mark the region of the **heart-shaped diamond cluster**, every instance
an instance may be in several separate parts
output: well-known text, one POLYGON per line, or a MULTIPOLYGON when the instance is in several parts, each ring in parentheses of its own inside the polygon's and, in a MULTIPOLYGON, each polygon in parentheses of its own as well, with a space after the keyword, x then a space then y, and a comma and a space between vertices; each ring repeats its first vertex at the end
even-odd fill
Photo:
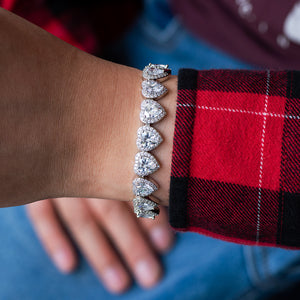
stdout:
POLYGON ((135 178, 133 182, 133 191, 136 196, 146 197, 147 196, 151 195, 152 193, 158 189, 158 187, 152 182, 146 179, 142 178, 135 178))
POLYGON ((168 65, 159 65, 151 64, 151 63, 143 69, 143 77, 146 79, 157 79, 165 77, 169 75, 170 74, 170 70, 168 69, 168 65))
POLYGON ((138 196, 133 199, 134 211, 139 219, 139 217, 141 217, 154 219, 159 213, 159 209, 157 205, 154 201, 138 196))
POLYGON ((137 132, 137 139, 136 143, 139 150, 142 151, 150 151, 154 149, 162 142, 162 138, 158 131, 152 127, 148 126, 150 125, 146 125, 141 127, 140 127, 137 132))
POLYGON ((157 161, 153 155, 147 152, 138 152, 135 157, 134 172, 135 170, 136 175, 143 177, 151 174, 158 170, 160 167, 160 166, 157 161))
POLYGON ((167 93, 167 91, 166 87, 162 85, 162 84, 154 80, 144 80, 142 83, 142 95, 146 98, 157 98, 162 96, 167 93))
POLYGON ((140 120, 144 123, 148 124, 152 124, 157 122, 161 120, 166 114, 165 110, 164 109, 159 103, 154 100, 150 99, 146 99, 142 101, 141 105, 140 120))

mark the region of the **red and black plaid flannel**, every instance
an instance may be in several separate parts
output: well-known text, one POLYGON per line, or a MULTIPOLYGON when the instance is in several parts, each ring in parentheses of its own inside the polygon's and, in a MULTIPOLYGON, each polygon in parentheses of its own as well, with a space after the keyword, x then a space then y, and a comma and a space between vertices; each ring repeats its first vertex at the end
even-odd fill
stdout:
POLYGON ((170 194, 170 223, 177 230, 197 232, 229 241, 252 245, 264 245, 291 248, 300 248, 300 72, 249 71, 216 70, 202 71, 184 69, 179 72, 178 95, 173 149, 170 194))

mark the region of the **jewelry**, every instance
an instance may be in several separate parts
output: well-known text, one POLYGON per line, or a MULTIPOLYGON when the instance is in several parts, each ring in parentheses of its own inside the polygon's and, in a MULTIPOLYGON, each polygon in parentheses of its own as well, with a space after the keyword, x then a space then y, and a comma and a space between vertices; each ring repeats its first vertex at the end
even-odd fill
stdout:
POLYGON ((135 157, 134 170, 135 174, 140 177, 133 179, 133 192, 135 196, 133 200, 134 210, 138 218, 141 217, 154 219, 159 213, 159 208, 157 203, 148 198, 151 194, 157 190, 158 186, 149 176, 161 167, 155 157, 149 152, 156 148, 163 140, 161 136, 157 130, 150 125, 157 122, 158 122, 165 117, 166 113, 164 108, 157 101, 167 93, 166 87, 157 80, 168 76, 171 72, 167 65, 155 64, 150 64, 144 68, 143 73, 142 92, 143 97, 145 97, 141 104, 140 121, 145 124, 139 128, 137 132, 137 138, 136 143, 139 150, 135 157))

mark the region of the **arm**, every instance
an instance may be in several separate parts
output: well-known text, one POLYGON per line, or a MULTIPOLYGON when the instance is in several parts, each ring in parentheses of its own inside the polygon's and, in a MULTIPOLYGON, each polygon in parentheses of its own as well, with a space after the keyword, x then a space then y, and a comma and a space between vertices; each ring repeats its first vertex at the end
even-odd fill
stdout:
MULTIPOLYGON (((136 131, 139 125, 141 71, 102 60, 81 51, 63 42, 30 23, 0 8, 0 38, 1 42, 0 53, 0 96, 0 166, 0 206, 9 206, 22 204, 46 198, 61 197, 88 197, 127 200, 132 199, 131 184, 133 176, 133 162, 136 151, 135 140, 136 131)), ((170 171, 172 139, 172 119, 175 123, 176 77, 165 82, 172 92, 164 100, 170 116, 158 125, 167 140, 157 154, 158 159, 169 164, 157 173, 155 178, 162 187, 158 196, 162 198, 162 203, 167 205, 168 195, 168 183, 170 171)))

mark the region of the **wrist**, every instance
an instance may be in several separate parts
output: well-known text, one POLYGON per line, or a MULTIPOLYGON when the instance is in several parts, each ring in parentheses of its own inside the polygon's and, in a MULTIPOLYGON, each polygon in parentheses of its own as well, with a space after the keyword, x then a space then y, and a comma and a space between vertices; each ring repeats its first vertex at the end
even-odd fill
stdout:
POLYGON ((64 181, 71 165, 72 156, 76 149, 75 144, 76 137, 70 129, 73 104, 68 94, 72 95, 72 77, 75 59, 81 52, 34 25, 15 15, 5 10, 0 8, 0 40, 3 47, 0 47, 0 63, 1 67, 0 82, 1 90, 0 104, 1 108, 0 117, 0 161, 1 169, 0 174, 1 206, 9 206, 22 204, 62 194, 64 190, 64 181))
MULTIPOLYGON (((77 149, 65 180, 65 196, 101 198, 127 201, 132 200, 132 181, 135 176, 133 169, 135 155, 138 151, 136 145, 136 133, 141 124, 139 117, 142 98, 141 91, 142 71, 104 61, 90 56, 91 62, 85 62, 78 73, 80 78, 86 78, 80 81, 74 102, 75 109, 71 118, 75 124, 70 127, 77 138, 75 144, 77 149)), ((176 108, 177 86, 177 76, 170 76, 164 83, 170 92, 158 101, 166 108, 167 116, 154 126, 161 134, 165 142, 152 152, 160 163, 161 168, 151 176, 161 186, 153 195, 159 199, 160 204, 168 205, 173 140, 176 108)))
POLYGON ((102 60, 86 54, 78 63, 75 79, 73 85, 76 89, 74 98, 72 102, 72 111, 69 116, 70 122, 70 134, 75 136, 74 146, 76 149, 72 160, 64 175, 64 196, 114 199, 119 200, 129 200, 131 196, 131 182, 133 175, 133 159, 135 152, 135 129, 138 125, 139 119, 139 89, 141 78, 141 71, 102 60))

